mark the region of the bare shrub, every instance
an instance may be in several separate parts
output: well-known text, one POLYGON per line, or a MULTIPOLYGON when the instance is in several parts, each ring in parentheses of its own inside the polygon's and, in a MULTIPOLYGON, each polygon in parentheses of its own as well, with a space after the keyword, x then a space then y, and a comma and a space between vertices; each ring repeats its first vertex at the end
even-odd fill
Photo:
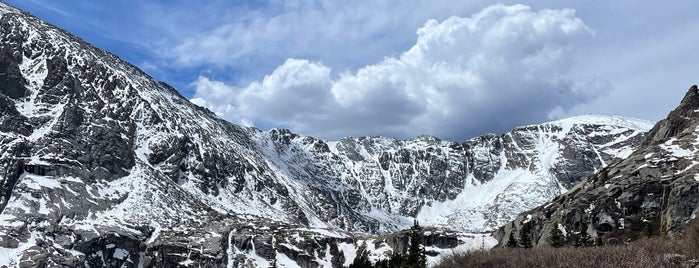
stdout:
POLYGON ((693 267, 698 264, 699 246, 699 221, 695 221, 685 227, 682 235, 675 238, 656 237, 641 239, 628 244, 599 247, 582 247, 550 248, 538 247, 529 249, 513 248, 496 248, 489 250, 481 250, 460 254, 454 254, 443 259, 435 268, 475 267, 570 267, 574 268, 593 267, 608 268, 625 267, 693 267))

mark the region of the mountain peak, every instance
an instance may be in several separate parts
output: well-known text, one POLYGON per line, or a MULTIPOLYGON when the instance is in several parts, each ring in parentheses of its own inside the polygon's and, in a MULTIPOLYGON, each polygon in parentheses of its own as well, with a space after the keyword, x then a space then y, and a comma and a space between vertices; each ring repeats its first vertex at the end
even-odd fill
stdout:
POLYGON ((549 122, 543 124, 572 125, 576 124, 599 125, 606 125, 622 127, 642 131, 647 131, 651 129, 655 123, 655 122, 625 116, 610 114, 586 114, 564 118, 549 122))
POLYGON ((660 121, 650 130, 648 136, 641 146, 643 146, 661 143, 674 136, 686 131, 694 131, 694 127, 697 125, 696 120, 697 115, 696 114, 699 109, 699 89, 696 85, 692 85, 688 90, 678 107, 673 110, 666 118, 660 121))
POLYGON ((680 106, 677 108, 682 108, 695 110, 699 108, 699 89, 696 85, 692 85, 688 90, 683 99, 681 102, 680 106))

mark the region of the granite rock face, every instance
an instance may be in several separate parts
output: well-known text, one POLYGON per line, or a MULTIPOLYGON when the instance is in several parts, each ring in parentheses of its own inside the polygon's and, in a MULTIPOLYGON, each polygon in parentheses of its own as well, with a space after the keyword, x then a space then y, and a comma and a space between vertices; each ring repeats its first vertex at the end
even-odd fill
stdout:
MULTIPOLYGON (((234 125, 191 103, 170 86, 156 80, 117 57, 10 6, 0 2, 0 254, 10 257, 1 264, 25 266, 226 266, 268 266, 271 260, 293 262, 304 267, 345 264, 355 256, 360 243, 370 241, 375 260, 401 250, 404 238, 381 243, 380 237, 410 226, 414 217, 424 225, 459 231, 431 238, 436 247, 465 245, 466 231, 483 233, 513 219, 516 214, 546 202, 590 174, 630 154, 651 126, 646 122, 614 116, 585 116, 518 128, 502 135, 488 134, 457 143, 426 136, 406 141, 380 137, 347 138, 329 142, 278 129, 266 131, 234 125)), ((660 137, 676 131, 673 123, 652 135, 660 137)))
POLYGON ((699 91, 696 85, 690 88, 678 107, 653 127, 639 148, 626 159, 608 166, 597 173, 588 177, 567 192, 551 201, 535 209, 521 214, 511 223, 499 229, 496 235, 503 246, 511 231, 517 231, 523 222, 532 221, 536 244, 543 246, 548 245, 548 238, 551 228, 560 228, 566 236, 566 243, 572 243, 583 226, 587 226, 588 232, 598 243, 609 244, 622 243, 649 235, 673 235, 688 221, 694 218, 699 210, 699 114, 699 91), (553 222, 558 222, 559 226, 554 227, 553 222))

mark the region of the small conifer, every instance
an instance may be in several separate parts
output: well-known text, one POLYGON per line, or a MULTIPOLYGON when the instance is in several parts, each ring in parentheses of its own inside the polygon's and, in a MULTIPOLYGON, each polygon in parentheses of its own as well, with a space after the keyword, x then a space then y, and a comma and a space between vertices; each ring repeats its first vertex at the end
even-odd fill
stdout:
POLYGON ((562 247, 563 245, 564 239, 562 231, 560 230, 558 226, 559 226, 558 222, 554 222, 551 228, 549 239, 549 243, 552 247, 557 248, 562 247))
POLYGON ((531 232, 532 222, 530 221, 528 222, 523 224, 520 231, 519 235, 520 237, 519 239, 519 243, 520 247, 525 248, 531 248, 532 246, 532 241, 531 236, 532 236, 531 232))

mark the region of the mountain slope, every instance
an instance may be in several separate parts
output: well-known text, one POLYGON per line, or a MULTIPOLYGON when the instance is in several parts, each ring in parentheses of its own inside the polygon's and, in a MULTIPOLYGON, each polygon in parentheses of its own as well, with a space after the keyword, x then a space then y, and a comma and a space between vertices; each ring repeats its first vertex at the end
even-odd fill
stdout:
MULTIPOLYGON (((376 219, 382 231, 409 226, 411 216, 415 216, 424 224, 474 231, 486 231, 501 225, 519 212, 549 200, 576 183, 585 175, 591 174, 612 162, 627 156, 643 137, 642 131, 651 128, 649 123, 624 117, 601 115, 588 115, 541 124, 517 128, 503 135, 484 135, 460 143, 444 141, 428 136, 404 141, 380 137, 348 138, 328 143, 308 137, 299 136, 284 130, 273 130, 258 134, 258 143, 265 156, 278 171, 288 177, 308 178, 318 184, 329 182, 338 187, 348 184, 359 191, 336 196, 323 196, 327 191, 313 192, 323 199, 343 199, 362 217, 376 219)), ((332 207, 320 214, 338 216, 342 213, 332 207)), ((348 225, 334 222, 335 227, 348 225)))
MULTIPOLYGON (((408 226, 414 216, 426 224, 467 231, 487 231, 511 219, 515 214, 549 200, 584 177, 627 155, 644 136, 648 123, 614 116, 587 116, 518 128, 503 135, 484 135, 461 143, 449 142, 426 136, 407 141, 378 137, 350 138, 330 142, 299 136, 286 130, 263 131, 234 125, 187 101, 168 85, 158 82, 128 63, 75 37, 10 6, 0 2, 0 210, 0 258, 5 264, 89 266, 154 265, 197 265, 202 262, 217 266, 254 262, 264 267, 274 255, 308 266, 335 265, 355 255, 338 253, 344 248, 356 247, 357 237, 392 232, 408 226)), ((400 249, 398 242, 389 248, 400 249)))
POLYGON ((645 235, 672 235, 689 220, 694 218, 699 210, 699 92, 696 85, 690 88, 678 107, 669 114, 667 118, 657 123, 637 150, 624 160, 608 166, 596 174, 587 178, 570 190, 552 201, 533 210, 520 214, 514 222, 498 230, 498 238, 503 245, 513 228, 518 229, 522 222, 529 221, 533 222, 534 236, 538 245, 547 245, 549 233, 555 221, 560 224, 554 228, 563 229, 568 243, 572 243, 582 227, 587 226, 587 232, 599 243, 612 244, 640 238, 645 235))

